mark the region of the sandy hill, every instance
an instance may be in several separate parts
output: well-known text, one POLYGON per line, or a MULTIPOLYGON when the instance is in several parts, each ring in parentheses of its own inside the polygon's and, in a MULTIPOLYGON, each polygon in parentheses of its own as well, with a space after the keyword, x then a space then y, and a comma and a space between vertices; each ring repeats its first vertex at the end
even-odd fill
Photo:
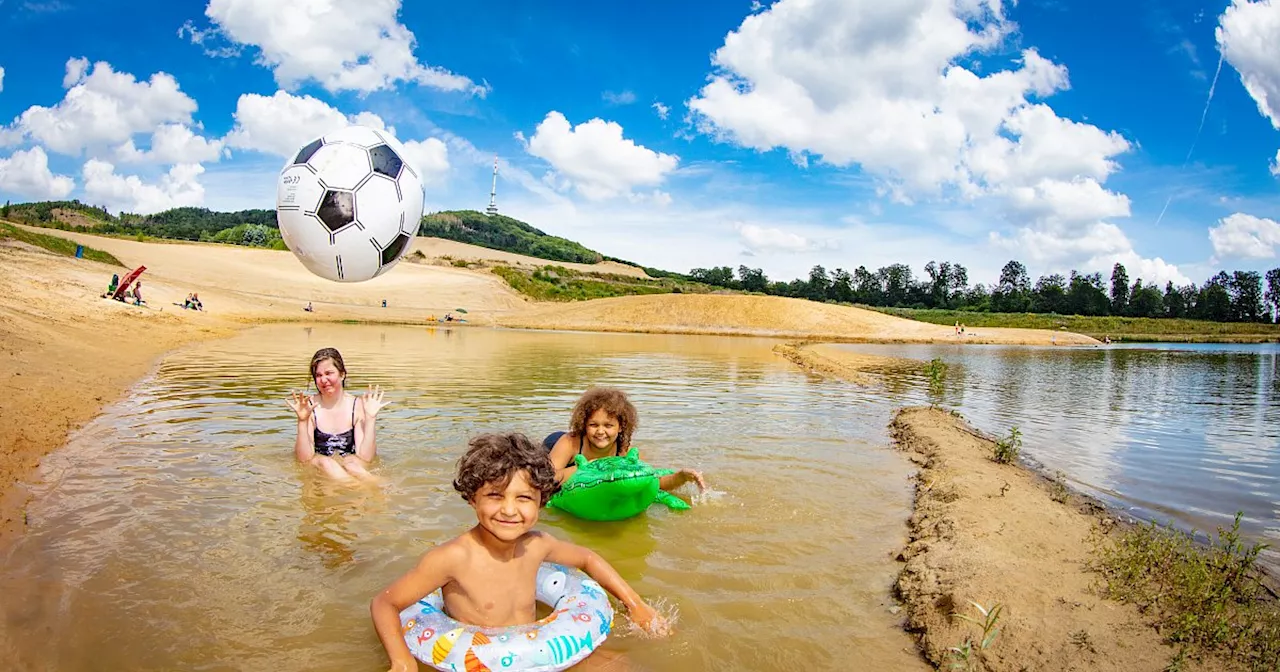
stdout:
POLYGON ((651 277, 641 268, 612 261, 588 264, 548 260, 435 237, 417 237, 412 251, 422 253, 427 261, 447 264, 453 259, 489 263, 496 262, 531 268, 549 265, 554 265, 589 273, 615 274, 647 279, 651 277))
MULTIPOLYGON (((554 305, 539 304, 527 310, 498 317, 499 324, 513 327, 574 330, 736 334, 874 342, 958 342, 954 327, 916 322, 865 309, 781 297, 721 294, 665 294, 613 298, 554 305)), ((1097 340, 1077 334, 1039 330, 987 328, 968 333, 962 340, 969 343, 1094 344, 1097 340)))

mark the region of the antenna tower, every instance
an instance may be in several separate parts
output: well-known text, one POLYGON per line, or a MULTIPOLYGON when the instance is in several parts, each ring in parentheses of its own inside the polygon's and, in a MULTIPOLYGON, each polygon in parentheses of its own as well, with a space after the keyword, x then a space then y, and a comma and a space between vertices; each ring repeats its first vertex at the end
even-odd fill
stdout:
POLYGON ((496 203, 496 183, 498 175, 498 159, 495 155, 493 173, 493 181, 491 191, 490 200, 485 212, 486 215, 494 215, 498 214, 498 209, 496 203))

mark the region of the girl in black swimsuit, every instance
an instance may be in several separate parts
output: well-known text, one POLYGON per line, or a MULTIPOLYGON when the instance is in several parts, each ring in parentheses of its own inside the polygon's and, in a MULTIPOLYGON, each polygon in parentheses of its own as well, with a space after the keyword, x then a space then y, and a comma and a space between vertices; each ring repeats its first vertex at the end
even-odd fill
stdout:
MULTIPOLYGON (((631 438, 638 424, 638 412, 625 393, 619 389, 606 387, 592 387, 583 394, 573 408, 569 432, 555 432, 545 438, 543 443, 556 470, 557 482, 562 483, 576 471, 574 460, 575 454, 583 454, 589 462, 604 457, 626 454, 631 446, 631 438)), ((660 487, 664 490, 671 491, 691 482, 696 483, 700 491, 705 491, 707 485, 699 471, 686 468, 661 478, 660 487)))
POLYGON ((328 475, 340 480, 377 480, 367 469, 376 455, 376 414, 385 405, 380 387, 371 387, 365 395, 358 397, 345 392, 346 369, 342 356, 335 348, 324 348, 314 353, 310 365, 311 375, 318 391, 317 396, 294 392, 287 402, 296 415, 298 423, 294 454, 300 462, 315 466, 328 475))

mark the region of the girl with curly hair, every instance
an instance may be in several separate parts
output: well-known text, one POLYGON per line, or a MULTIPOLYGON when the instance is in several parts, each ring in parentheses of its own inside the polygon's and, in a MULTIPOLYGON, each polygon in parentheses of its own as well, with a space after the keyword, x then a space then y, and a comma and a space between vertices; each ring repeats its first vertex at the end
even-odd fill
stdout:
MULTIPOLYGON (((630 448, 632 437, 638 425, 638 412, 625 393, 620 389, 609 387, 591 387, 579 398, 572 411, 569 432, 557 431, 547 436, 543 443, 556 470, 557 482, 562 483, 576 471, 574 456, 581 453, 589 462, 603 457, 625 455, 630 448)), ((701 473, 692 469, 684 468, 661 478, 660 487, 669 492, 691 482, 696 483, 700 491, 705 491, 706 485, 701 473)))

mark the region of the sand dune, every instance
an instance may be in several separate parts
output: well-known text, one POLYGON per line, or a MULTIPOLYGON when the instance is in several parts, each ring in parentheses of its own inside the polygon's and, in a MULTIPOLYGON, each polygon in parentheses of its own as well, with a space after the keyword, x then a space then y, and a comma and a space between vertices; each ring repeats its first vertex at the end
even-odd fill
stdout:
POLYGON ((954 327, 912 321, 865 309, 780 297, 720 294, 675 294, 622 297, 571 303, 533 306, 526 310, 497 317, 498 324, 512 327, 573 330, 735 334, 860 342, 913 342, 1087 345, 1096 344, 1097 340, 1079 334, 1041 330, 984 328, 961 337, 956 335, 954 327))

